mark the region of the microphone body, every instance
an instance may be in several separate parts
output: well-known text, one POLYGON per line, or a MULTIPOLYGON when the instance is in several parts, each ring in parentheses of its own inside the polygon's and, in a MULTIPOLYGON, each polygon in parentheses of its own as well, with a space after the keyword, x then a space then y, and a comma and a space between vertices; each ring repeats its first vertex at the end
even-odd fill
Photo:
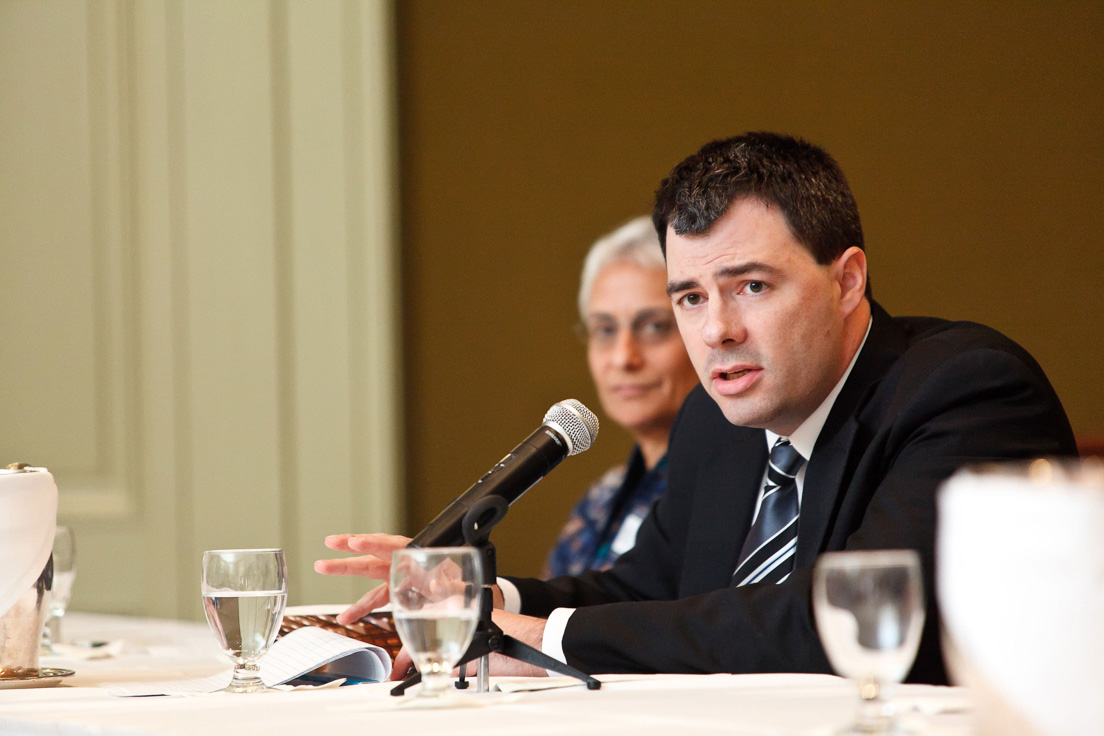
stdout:
POLYGON ((568 456, 588 449, 597 431, 597 418, 584 406, 573 399, 552 406, 545 418, 545 423, 519 444, 452 502, 411 541, 410 546, 419 547, 459 546, 465 544, 463 525, 464 518, 471 508, 485 499, 496 496, 508 505, 513 503, 568 456))

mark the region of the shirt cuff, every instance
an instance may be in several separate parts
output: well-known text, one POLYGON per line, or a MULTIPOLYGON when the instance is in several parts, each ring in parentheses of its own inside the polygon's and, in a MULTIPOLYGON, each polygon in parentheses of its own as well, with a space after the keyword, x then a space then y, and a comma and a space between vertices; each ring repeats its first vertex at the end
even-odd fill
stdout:
POLYGON ((516 613, 520 613, 521 609, 521 604, 520 593, 514 584, 510 581, 501 577, 497 577, 496 582, 499 587, 503 597, 503 607, 507 612, 516 613))
MULTIPOLYGON (((549 615, 545 626, 542 643, 542 651, 547 655, 561 662, 566 663, 566 658, 563 652, 562 643, 568 620, 574 612, 575 608, 557 608, 549 615)), ((560 673, 548 670, 549 676, 559 676, 560 673)))

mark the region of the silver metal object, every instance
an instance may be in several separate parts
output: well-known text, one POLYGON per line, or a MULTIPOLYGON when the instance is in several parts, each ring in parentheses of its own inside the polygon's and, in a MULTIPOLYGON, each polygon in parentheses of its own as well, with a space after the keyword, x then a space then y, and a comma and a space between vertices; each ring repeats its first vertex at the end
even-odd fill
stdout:
POLYGON ((576 455, 585 451, 591 446, 599 431, 599 423, 597 417, 582 403, 573 399, 567 399, 554 405, 549 409, 544 418, 544 425, 550 426, 559 430, 559 434, 567 440, 569 447, 569 455, 576 455))
POLYGON ((3 468, 0 468, 0 475, 10 475, 23 473, 42 472, 48 472, 46 468, 40 467, 33 467, 26 463, 16 462, 17 463, 12 463, 3 468))
POLYGON ((477 661, 477 693, 484 693, 490 691, 489 680, 489 654, 481 656, 477 661))

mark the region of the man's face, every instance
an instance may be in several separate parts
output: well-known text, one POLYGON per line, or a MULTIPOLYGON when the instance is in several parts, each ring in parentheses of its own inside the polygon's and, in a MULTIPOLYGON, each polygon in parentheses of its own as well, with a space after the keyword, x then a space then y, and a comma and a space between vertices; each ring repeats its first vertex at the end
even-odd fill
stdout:
POLYGON ((731 424, 763 428, 788 436, 822 403, 844 372, 858 344, 854 324, 846 324, 850 316, 862 317, 865 332, 865 314, 856 314, 865 280, 865 257, 854 247, 831 264, 822 265, 794 238, 781 212, 752 197, 736 201, 705 236, 678 235, 669 226, 667 236, 668 292, 674 306, 677 324, 700 380, 731 424))

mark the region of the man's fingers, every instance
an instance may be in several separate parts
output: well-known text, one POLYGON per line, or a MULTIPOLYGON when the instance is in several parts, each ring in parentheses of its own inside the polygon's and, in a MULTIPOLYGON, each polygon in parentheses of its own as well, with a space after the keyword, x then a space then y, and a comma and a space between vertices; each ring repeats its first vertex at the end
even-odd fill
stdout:
MULTIPOLYGON (((394 550, 407 546, 411 539, 399 535, 377 534, 338 534, 325 537, 326 547, 337 551, 360 553, 357 557, 317 560, 314 564, 315 571, 322 574, 334 575, 361 576, 382 580, 388 579, 390 575, 391 559, 394 550)), ((387 602, 389 598, 387 584, 382 584, 365 593, 359 600, 338 615, 337 621, 345 626, 353 623, 387 602)))
POLYGON ((351 624, 365 616, 375 609, 387 602, 389 598, 387 584, 381 584, 364 594, 360 599, 338 615, 337 621, 343 625, 351 624))
POLYGON ((376 534, 339 534, 327 536, 325 540, 326 547, 339 551, 361 553, 359 557, 315 561, 314 569, 317 573, 335 575, 357 575, 379 579, 389 578, 391 557, 394 550, 404 547, 410 542, 409 538, 398 535, 376 534))
POLYGON ((404 547, 410 542, 410 538, 398 535, 380 534, 339 534, 327 536, 325 540, 326 546, 334 550, 372 554, 389 560, 392 552, 396 549, 404 547))
POLYGON ((391 680, 404 680, 414 672, 415 670, 412 660, 404 646, 395 657, 391 676, 391 680))
POLYGON ((314 568, 316 572, 329 575, 355 575, 379 579, 387 578, 389 574, 390 564, 373 556, 368 555, 359 557, 336 559, 327 559, 319 560, 314 563, 314 568))
POLYGON ((354 551, 374 553, 374 549, 383 552, 389 552, 406 547, 412 539, 399 535, 377 534, 369 534, 367 535, 354 535, 347 541, 354 551))
POLYGON ((351 551, 348 545, 348 540, 355 535, 349 534, 338 534, 325 537, 324 542, 327 547, 339 551, 351 551))

